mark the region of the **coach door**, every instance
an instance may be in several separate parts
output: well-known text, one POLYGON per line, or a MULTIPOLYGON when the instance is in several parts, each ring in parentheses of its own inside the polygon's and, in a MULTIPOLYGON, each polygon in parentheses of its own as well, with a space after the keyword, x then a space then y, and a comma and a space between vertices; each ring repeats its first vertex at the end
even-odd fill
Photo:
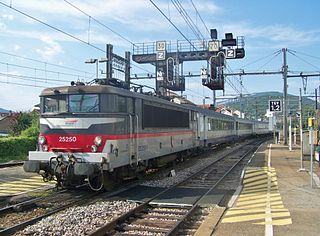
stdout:
POLYGON ((200 140, 204 140, 206 135, 205 130, 205 118, 207 118, 203 115, 199 114, 197 114, 198 120, 198 138, 199 136, 200 140))

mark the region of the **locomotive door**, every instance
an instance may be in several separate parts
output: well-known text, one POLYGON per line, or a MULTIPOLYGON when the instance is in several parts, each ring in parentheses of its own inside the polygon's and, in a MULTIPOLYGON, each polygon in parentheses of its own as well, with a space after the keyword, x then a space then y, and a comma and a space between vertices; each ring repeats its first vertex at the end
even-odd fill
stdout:
POLYGON ((135 161, 138 165, 139 158, 138 157, 138 116, 136 115, 129 114, 129 162, 131 166, 135 161))

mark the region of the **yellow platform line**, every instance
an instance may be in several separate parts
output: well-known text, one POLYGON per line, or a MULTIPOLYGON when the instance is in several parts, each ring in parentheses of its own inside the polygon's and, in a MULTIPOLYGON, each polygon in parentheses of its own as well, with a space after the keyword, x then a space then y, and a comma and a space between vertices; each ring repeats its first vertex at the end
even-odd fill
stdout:
MULTIPOLYGON (((248 214, 261 213, 265 213, 265 208, 257 208, 245 209, 241 209, 233 208, 228 211, 227 210, 226 216, 232 216, 242 214, 248 214)), ((272 212, 288 212, 288 210, 284 208, 274 208, 273 207, 272 212)))
MULTIPOLYGON (((249 179, 261 176, 264 176, 269 172, 265 171, 258 171, 260 172, 252 173, 246 173, 244 178, 246 179, 249 178, 249 179)), ((273 171, 272 174, 273 176, 277 176, 276 175, 273 171)))
POLYGON ((269 189, 267 188, 270 187, 268 188, 272 187, 270 188, 275 187, 279 186, 278 185, 277 182, 273 182, 269 187, 268 184, 269 183, 264 184, 260 184, 256 186, 250 186, 248 187, 244 186, 244 191, 247 190, 255 190, 261 188, 269 189))
MULTIPOLYGON (((267 198, 267 194, 264 198, 254 199, 243 201, 245 200, 239 201, 238 200, 237 206, 241 206, 246 205, 262 203, 268 202, 267 198)), ((282 201, 281 196, 272 196, 274 197, 270 197, 270 201, 271 203, 275 201, 282 201)))
MULTIPOLYGON (((268 214, 261 214, 247 215, 232 217, 227 217, 223 218, 222 223, 236 223, 250 221, 259 220, 264 219, 268 217, 274 218, 281 217, 290 217, 290 213, 288 211, 286 212, 279 212, 268 214)), ((260 222, 259 224, 261 224, 260 222)))
MULTIPOLYGON (((241 195, 238 199, 238 202, 246 201, 250 200, 261 199, 266 197, 266 193, 262 193, 258 194, 245 194, 241 195)), ((270 196, 273 197, 280 196, 280 193, 271 193, 270 196)))
MULTIPOLYGON (((249 190, 244 190, 242 193, 246 194, 244 195, 251 194, 256 194, 260 193, 259 194, 268 192, 268 188, 262 187, 264 188, 249 190)), ((274 186, 270 188, 270 193, 278 192, 278 187, 276 186, 274 186)))
POLYGON ((46 182, 48 183, 42 182, 31 182, 33 183, 27 182, 28 183, 20 182, 16 182, 12 183, 0 184, 0 188, 3 187, 7 187, 22 186, 44 186, 54 184, 53 182, 46 182))
POLYGON ((222 221, 222 223, 228 223, 251 222, 254 224, 271 225, 283 225, 292 224, 291 216, 289 210, 284 207, 279 190, 275 168, 264 167, 264 168, 247 169, 245 173, 243 182, 244 186, 242 191, 238 199, 236 207, 229 209, 222 221))

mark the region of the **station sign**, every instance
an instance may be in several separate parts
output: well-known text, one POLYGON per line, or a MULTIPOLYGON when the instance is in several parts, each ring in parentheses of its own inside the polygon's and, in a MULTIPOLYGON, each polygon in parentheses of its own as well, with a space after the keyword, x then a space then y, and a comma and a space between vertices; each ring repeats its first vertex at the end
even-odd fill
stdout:
POLYGON ((236 53, 235 49, 227 49, 226 52, 226 58, 230 58, 228 59, 235 58, 236 57, 236 53))
POLYGON ((166 51, 157 51, 156 54, 156 60, 165 60, 166 58, 166 51))
POLYGON ((272 112, 282 112, 282 103, 280 99, 276 100, 269 100, 269 111, 272 112))
POLYGON ((156 44, 156 51, 165 51, 166 49, 166 41, 157 41, 156 44))
POLYGON ((214 41, 209 41, 208 44, 208 51, 211 52, 218 52, 220 48, 219 43, 219 41, 217 40, 212 40, 214 41))

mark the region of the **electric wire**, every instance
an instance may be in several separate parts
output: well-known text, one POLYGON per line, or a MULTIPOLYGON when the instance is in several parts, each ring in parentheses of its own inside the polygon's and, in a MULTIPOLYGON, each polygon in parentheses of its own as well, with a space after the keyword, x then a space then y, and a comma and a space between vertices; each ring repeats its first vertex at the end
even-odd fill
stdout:
POLYGON ((273 57, 260 67, 256 70, 259 71, 260 70, 272 61, 278 56, 281 54, 281 51, 278 51, 273 57))
POLYGON ((77 69, 66 66, 61 65, 48 62, 39 60, 26 57, 19 55, 14 54, 6 52, 0 51, 0 54, 2 54, 18 58, 35 62, 40 63, 47 65, 53 66, 61 68, 78 72, 89 74, 91 74, 90 72, 84 71, 77 69))
POLYGON ((204 40, 204 36, 202 34, 199 29, 193 21, 185 9, 182 5, 179 0, 171 0, 171 1, 175 7, 178 12, 187 24, 192 31, 194 35, 198 38, 199 41, 204 40))
POLYGON ((290 54, 294 56, 307 64, 317 69, 318 70, 320 70, 320 68, 316 66, 304 59, 296 55, 293 51, 289 50, 287 50, 290 54))
POLYGON ((250 62, 240 67, 242 69, 250 65, 252 65, 271 56, 275 55, 273 54, 278 54, 280 52, 281 54, 281 50, 277 50, 277 51, 267 55, 256 60, 252 62, 250 62))
POLYGON ((43 81, 43 83, 46 83, 55 84, 57 83, 52 83, 47 81, 62 82, 60 83, 65 82, 70 82, 70 80, 51 79, 47 78, 33 76, 21 75, 17 75, 8 73, 4 73, 0 72, 0 76, 8 77, 18 79, 28 80, 27 79, 30 81, 30 79, 38 80, 39 82, 43 81))
POLYGON ((42 88, 46 88, 47 86, 34 85, 26 84, 11 82, 6 82, 0 81, 1 84, 8 84, 21 86, 34 87, 42 88))
POLYGON ((95 18, 78 7, 66 0, 62 0, 71 6, 85 15, 89 17, 89 19, 94 21, 101 26, 102 26, 118 36, 119 37, 125 41, 131 44, 132 45, 134 45, 134 43, 125 37, 108 26, 103 23, 99 20, 95 18))
POLYGON ((196 13, 199 17, 205 28, 209 36, 210 36, 210 32, 204 21, 198 11, 194 3, 193 4, 193 0, 190 0, 191 3, 196 12, 196 13))
MULTIPOLYGON (((86 12, 78 7, 74 4, 73 4, 66 0, 62 0, 66 3, 80 12, 86 16, 89 17, 89 24, 91 21, 92 20, 101 26, 107 29, 125 41, 131 44, 132 47, 136 46, 135 45, 132 41, 127 38, 114 30, 102 22, 86 12)), ((152 73, 144 68, 134 64, 131 65, 133 66, 147 72, 152 73)))
POLYGON ((76 77, 79 79, 80 78, 88 79, 88 77, 74 74, 67 73, 56 71, 48 70, 34 67, 24 66, 16 64, 9 63, 3 62, 0 61, 0 64, 9 66, 21 68, 25 69, 29 69, 35 71, 39 71, 53 73, 60 75, 64 75, 76 77))
POLYGON ((320 60, 320 57, 315 56, 313 55, 309 55, 309 54, 294 50, 288 49, 288 51, 292 51, 291 52, 300 54, 306 56, 319 60, 320 60))
POLYGON ((79 38, 67 32, 60 29, 45 22, 20 10, 16 8, 11 5, 6 4, 2 2, 0 2, 0 4, 17 12, 33 20, 42 24, 67 36, 85 44, 86 44, 91 47, 95 49, 105 53, 105 50, 102 49, 94 45, 79 38))
MULTIPOLYGON (((67 36, 72 38, 93 48, 105 53, 107 52, 105 50, 98 47, 75 36, 58 28, 47 23, 20 10, 16 8, 11 5, 6 4, 2 2, 0 2, 0 4, 17 12, 27 17, 44 25, 61 33, 67 35, 67 36)), ((134 66, 144 71, 149 72, 149 71, 141 67, 134 64, 131 65, 134 66)), ((98 20, 94 20, 98 23, 104 25, 104 27, 109 28, 98 20)), ((118 36, 122 38, 118 32, 112 31, 113 32, 117 34, 118 36)), ((133 44, 130 40, 129 42, 132 44, 133 44)), ((83 12, 83 14, 87 14, 83 12)), ((108 30, 112 30, 111 28, 108 30)))
POLYGON ((149 0, 156 9, 161 13, 174 28, 179 32, 194 49, 197 50, 190 40, 182 33, 179 29, 165 14, 152 0, 149 0))

